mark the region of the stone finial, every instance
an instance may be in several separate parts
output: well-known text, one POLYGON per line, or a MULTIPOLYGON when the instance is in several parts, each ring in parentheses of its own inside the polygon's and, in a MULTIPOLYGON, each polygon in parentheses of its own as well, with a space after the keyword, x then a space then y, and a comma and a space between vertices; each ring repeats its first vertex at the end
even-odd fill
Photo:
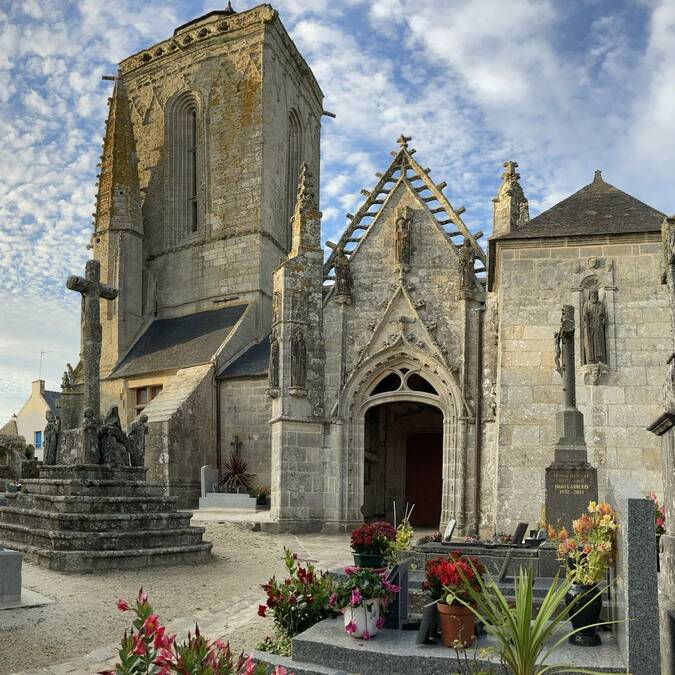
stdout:
POLYGON ((604 182, 602 176, 602 171, 600 170, 595 170, 594 174, 593 183, 604 182))
POLYGON ((227 15, 232 15, 237 13, 232 6, 231 0, 228 0, 228 2, 224 13, 227 15))
POLYGON ((401 148, 402 149, 406 149, 408 148, 408 144, 412 139, 412 137, 408 136, 406 136, 402 133, 396 142, 401 148))
POLYGON ((493 200, 493 235, 501 235, 506 234, 523 226, 529 219, 529 210, 528 201, 519 182, 520 175, 516 170, 519 164, 515 161, 509 160, 503 163, 504 170, 502 174, 502 182, 496 196, 493 200))
POLYGON ((312 176, 304 162, 300 169, 295 207, 292 222, 292 245, 289 255, 293 257, 297 256, 301 249, 307 250, 312 249, 320 250, 320 232, 321 214, 318 209, 318 205, 313 184, 312 176))

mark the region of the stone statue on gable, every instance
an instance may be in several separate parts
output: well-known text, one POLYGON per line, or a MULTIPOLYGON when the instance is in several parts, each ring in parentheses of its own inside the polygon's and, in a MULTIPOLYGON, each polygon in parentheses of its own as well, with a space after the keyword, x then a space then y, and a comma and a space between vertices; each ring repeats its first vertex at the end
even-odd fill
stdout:
POLYGON ((352 280, 349 265, 349 261, 343 249, 340 245, 335 252, 334 264, 335 276, 335 294, 336 302, 340 304, 351 304, 352 280))
POLYGON ((399 265, 406 266, 410 266, 411 252, 411 226, 412 216, 410 207, 402 207, 397 213, 395 239, 395 248, 396 260, 399 265))
POLYGON ((473 264, 475 260, 475 252, 469 239, 465 238, 463 244, 460 248, 458 253, 459 261, 460 287, 464 289, 470 288, 472 284, 473 264))
POLYGON ((590 364, 607 363, 606 346, 606 333, 607 315, 604 303, 599 298, 598 289, 591 289, 589 297, 584 304, 582 310, 582 323, 584 331, 584 341, 585 363, 590 364))

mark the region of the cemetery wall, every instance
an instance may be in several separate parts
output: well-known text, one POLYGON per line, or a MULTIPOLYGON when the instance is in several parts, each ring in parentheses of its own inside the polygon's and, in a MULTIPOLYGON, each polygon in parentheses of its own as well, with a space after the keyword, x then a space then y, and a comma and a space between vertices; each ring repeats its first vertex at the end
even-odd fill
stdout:
POLYGON ((499 301, 497 453, 495 479, 495 511, 498 529, 509 531, 519 519, 537 523, 544 500, 544 468, 552 462, 556 433, 553 421, 562 396, 560 377, 555 370, 553 333, 559 328, 562 304, 574 304, 576 313, 577 404, 584 416, 589 461, 598 468, 600 499, 605 496, 608 477, 630 476, 645 491, 662 491, 661 454, 658 439, 645 429, 660 412, 663 364, 673 349, 667 293, 660 281, 661 245, 657 234, 634 235, 562 240, 498 241, 495 291, 499 301), (607 337, 609 368, 596 385, 587 367, 580 364, 579 289, 592 275, 597 277, 608 314, 607 337))
POLYGON ((266 394, 268 383, 267 377, 241 378, 220 381, 221 453, 224 461, 233 449, 231 445, 237 435, 241 444, 241 454, 249 466, 249 471, 255 474, 255 483, 269 486, 271 481, 271 432, 269 422, 271 415, 271 400, 266 394))

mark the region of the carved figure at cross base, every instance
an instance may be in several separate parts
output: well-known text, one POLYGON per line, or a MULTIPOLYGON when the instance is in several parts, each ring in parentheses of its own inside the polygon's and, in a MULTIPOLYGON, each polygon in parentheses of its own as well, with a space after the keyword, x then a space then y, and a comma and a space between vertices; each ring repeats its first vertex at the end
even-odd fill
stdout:
POLYGON ((46 413, 47 424, 43 433, 43 440, 44 456, 43 463, 47 465, 52 465, 56 464, 57 454, 58 436, 60 432, 60 419, 54 415, 54 413, 49 409, 46 413))
POLYGON ((97 464, 101 463, 99 440, 99 423, 95 416, 92 408, 85 408, 82 422, 80 427, 81 432, 84 462, 88 464, 97 464))
POLYGON ((148 418, 146 414, 142 413, 138 418, 133 421, 127 434, 128 438, 128 442, 130 463, 131 467, 143 467, 145 463, 145 437, 148 433, 147 422, 148 418))
POLYGON ((129 440, 121 427, 121 423, 117 406, 113 405, 110 409, 99 431, 100 463, 115 466, 129 466, 129 440))

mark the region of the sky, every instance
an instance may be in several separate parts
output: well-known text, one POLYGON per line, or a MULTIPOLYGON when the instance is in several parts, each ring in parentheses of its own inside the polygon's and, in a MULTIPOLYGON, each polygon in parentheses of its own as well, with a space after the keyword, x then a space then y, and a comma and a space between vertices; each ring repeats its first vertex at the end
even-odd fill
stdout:
MULTIPOLYGON (((417 158, 437 182, 446 181, 449 201, 467 208, 463 218, 473 231, 491 232, 491 199, 498 189, 504 159, 517 160, 532 217, 592 181, 594 169, 602 169, 605 180, 666 213, 675 213, 675 0, 330 0, 278 0, 275 5, 288 31, 315 74, 326 96, 324 106, 336 119, 323 118, 321 184, 324 239, 335 239, 360 201, 359 190, 375 185, 374 172, 386 169, 399 134, 412 135, 417 158)), ((111 85, 100 77, 114 74, 119 60, 171 35, 177 25, 227 4, 219 1, 142 0, 0 0, 0 395, 0 426, 23 405, 40 370, 49 388, 58 389, 65 362, 77 363, 79 347, 79 298, 64 289, 66 276, 83 271, 95 202, 95 176, 111 85)), ((234 8, 242 11, 258 3, 234 0, 234 8)))

